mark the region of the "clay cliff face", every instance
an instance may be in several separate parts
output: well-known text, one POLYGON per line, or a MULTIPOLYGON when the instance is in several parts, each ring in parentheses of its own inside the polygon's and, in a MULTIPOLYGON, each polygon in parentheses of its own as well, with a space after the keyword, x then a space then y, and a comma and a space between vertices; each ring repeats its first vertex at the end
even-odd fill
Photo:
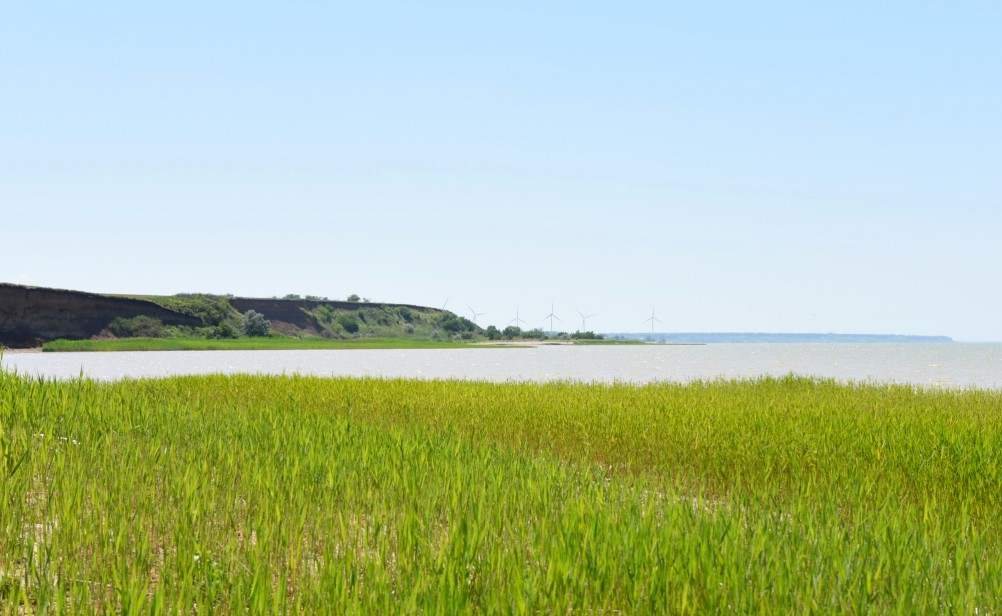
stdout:
POLYGON ((278 324, 288 324, 311 334, 316 334, 321 328, 307 311, 315 310, 321 306, 326 306, 334 310, 343 311, 356 311, 363 308, 405 307, 418 312, 427 312, 433 310, 426 307, 404 304, 365 303, 324 300, 323 301, 243 298, 233 298, 228 301, 232 307, 241 313, 251 310, 261 313, 264 317, 272 322, 274 326, 278 324))
POLYGON ((240 313, 252 310, 261 313, 265 318, 273 322, 287 323, 299 329, 315 334, 318 328, 314 319, 307 314, 304 309, 315 309, 320 305, 328 304, 332 302, 315 302, 299 300, 258 299, 246 298, 231 298, 230 305, 240 313))
POLYGON ((60 338, 71 339, 86 339, 98 334, 116 317, 130 318, 141 315, 159 319, 165 324, 198 326, 202 324, 199 319, 172 311, 148 301, 113 297, 74 291, 40 288, 0 283, 0 344, 13 348, 38 346, 41 342, 60 338))

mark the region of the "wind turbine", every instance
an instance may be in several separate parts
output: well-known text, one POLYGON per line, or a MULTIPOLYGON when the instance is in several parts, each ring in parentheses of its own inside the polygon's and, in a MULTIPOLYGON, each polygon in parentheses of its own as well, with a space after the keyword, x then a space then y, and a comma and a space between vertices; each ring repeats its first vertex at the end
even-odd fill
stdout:
POLYGON ((441 310, 445 310, 449 300, 451 298, 451 294, 449 297, 448 295, 442 306, 441 310))
POLYGON ((485 313, 477 313, 474 309, 473 307, 468 304, 467 305, 470 310, 473 317, 473 323, 476 324, 477 317, 480 316, 488 314, 489 313, 483 312, 485 313))
POLYGON ((551 301, 551 312, 542 320, 550 319, 550 331, 551 335, 554 331, 553 326, 553 319, 560 321, 562 320, 554 314, 554 305, 551 301))
POLYGON ((519 325, 519 323, 528 323, 525 320, 520 318, 518 308, 516 308, 516 318, 509 322, 509 324, 514 324, 517 328, 519 325))
POLYGON ((652 312, 651 317, 643 321, 643 323, 651 322, 651 330, 652 336, 654 333, 655 323, 662 323, 661 319, 657 319, 655 315, 654 307, 652 304, 652 312))
POLYGON ((582 325, 581 330, 582 332, 587 331, 586 328, 586 322, 587 318, 592 318, 590 317, 597 316, 595 314, 587 315, 584 314, 579 311, 575 311, 582 317, 582 325))

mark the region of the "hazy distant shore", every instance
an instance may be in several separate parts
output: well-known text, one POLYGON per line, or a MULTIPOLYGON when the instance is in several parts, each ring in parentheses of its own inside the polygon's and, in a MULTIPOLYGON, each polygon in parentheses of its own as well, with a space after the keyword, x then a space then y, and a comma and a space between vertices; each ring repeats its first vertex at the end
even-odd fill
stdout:
POLYGON ((610 333, 604 334, 607 338, 618 339, 681 343, 857 343, 953 343, 953 339, 947 336, 929 336, 882 334, 792 333, 726 332, 688 332, 634 333, 610 333))

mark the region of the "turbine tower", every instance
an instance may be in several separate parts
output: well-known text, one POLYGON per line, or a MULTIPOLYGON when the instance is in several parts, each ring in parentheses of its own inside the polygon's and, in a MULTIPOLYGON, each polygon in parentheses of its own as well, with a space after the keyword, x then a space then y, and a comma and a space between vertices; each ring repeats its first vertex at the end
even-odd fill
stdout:
POLYGON ((554 305, 551 301, 551 312, 542 320, 550 319, 550 331, 551 335, 554 331, 553 326, 553 320, 561 321, 561 319, 554 314, 554 305))
POLYGON ((508 323, 510 324, 514 324, 517 328, 519 325, 519 323, 527 323, 525 320, 520 318, 519 314, 519 310, 520 309, 516 308, 516 316, 513 320, 508 323))
POLYGON ((652 304, 652 312, 651 317, 643 321, 643 323, 651 322, 651 332, 653 336, 656 323, 662 323, 661 319, 657 319, 655 315, 654 307, 652 304))
POLYGON ((477 321, 477 317, 480 316, 488 314, 489 313, 483 312, 485 313, 480 313, 476 312, 474 308, 468 304, 467 305, 471 312, 473 319, 472 319, 474 324, 476 325, 477 321))
POLYGON ((575 311, 581 316, 582 320, 581 332, 587 331, 586 328, 586 322, 587 318, 590 318, 597 315, 593 314, 589 315, 586 315, 579 311, 575 311))

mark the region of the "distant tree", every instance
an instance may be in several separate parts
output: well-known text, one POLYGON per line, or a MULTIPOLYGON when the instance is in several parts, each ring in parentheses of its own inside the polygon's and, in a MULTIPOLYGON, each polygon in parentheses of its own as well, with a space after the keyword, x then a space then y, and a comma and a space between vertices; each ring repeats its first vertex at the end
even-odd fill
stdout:
POLYGON ((360 296, 356 294, 352 294, 348 296, 346 300, 347 302, 356 303, 360 302, 361 300, 360 296))
POLYGON ((284 296, 283 299, 288 300, 298 300, 302 299, 300 295, 296 294, 291 294, 291 293, 284 296))
POLYGON ((502 334, 495 325, 491 325, 486 328, 485 334, 488 339, 493 341, 498 340, 502 337, 502 334))
POLYGON ((305 299, 309 301, 317 301, 315 302, 329 301, 327 297, 323 296, 311 295, 307 295, 306 294, 305 299))
POLYGON ((239 337, 239 333, 237 329, 227 321, 224 321, 212 329, 209 334, 209 337, 215 339, 230 339, 239 337))
POLYGON ((119 317, 110 322, 107 329, 116 336, 120 338, 138 337, 159 338, 167 335, 162 322, 158 319, 143 315, 130 318, 119 317))
POLYGON ((451 333, 466 332, 475 332, 478 328, 473 322, 466 318, 462 317, 450 312, 442 312, 435 320, 436 324, 444 330, 451 333))
POLYGON ((510 325, 503 330, 501 334, 504 339, 511 340, 522 336, 522 329, 516 326, 510 325))
POLYGON ((206 326, 217 326, 224 321, 228 320, 235 316, 235 312, 232 308, 228 300, 220 296, 201 294, 179 294, 172 297, 163 298, 158 301, 163 306, 181 313, 199 318, 206 326))
POLYGON ((353 334, 358 332, 360 328, 359 322, 354 315, 348 314, 340 314, 336 319, 337 323, 347 332, 353 334))
POLYGON ((536 328, 531 330, 528 330, 522 333, 522 337, 525 339, 537 339, 541 340, 546 338, 546 334, 544 332, 541 328, 536 328))
POLYGON ((249 310, 244 313, 242 327, 244 335, 248 336, 257 337, 268 336, 270 325, 270 321, 266 320, 262 314, 253 310, 249 310))
POLYGON ((452 313, 447 312, 441 314, 436 320, 437 325, 447 332, 454 333, 464 330, 463 324, 459 317, 452 313))

